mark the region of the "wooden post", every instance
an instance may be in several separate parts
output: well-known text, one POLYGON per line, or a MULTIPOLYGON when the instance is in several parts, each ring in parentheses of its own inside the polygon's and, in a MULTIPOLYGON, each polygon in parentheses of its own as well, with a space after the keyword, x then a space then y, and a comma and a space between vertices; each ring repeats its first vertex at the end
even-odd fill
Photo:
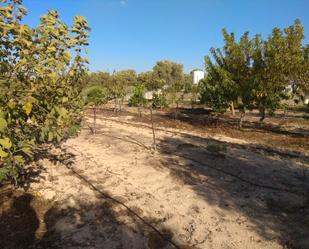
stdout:
POLYGON ((241 114, 239 120, 239 129, 241 129, 243 124, 243 120, 245 116, 246 110, 244 106, 242 110, 241 109, 241 114))
POLYGON ((230 107, 232 114, 232 116, 235 116, 235 112, 234 105, 233 101, 231 101, 230 107))
POLYGON ((142 117, 141 108, 141 104, 139 102, 138 107, 138 111, 140 119, 142 117))

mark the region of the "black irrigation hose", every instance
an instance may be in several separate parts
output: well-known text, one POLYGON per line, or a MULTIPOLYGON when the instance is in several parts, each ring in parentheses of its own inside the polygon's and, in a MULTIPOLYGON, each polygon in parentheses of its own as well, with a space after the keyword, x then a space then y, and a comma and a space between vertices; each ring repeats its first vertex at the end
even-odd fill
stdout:
POLYGON ((243 178, 236 174, 231 173, 222 169, 216 168, 216 167, 205 164, 193 158, 183 155, 178 155, 178 156, 194 162, 197 163, 203 167, 205 166, 214 170, 225 174, 235 178, 250 185, 261 188, 273 190, 275 191, 286 192, 293 194, 299 195, 300 193, 296 191, 294 191, 287 189, 280 188, 262 184, 256 183, 249 180, 243 178))
MULTIPOLYGON (((231 173, 222 169, 217 168, 206 164, 195 159, 184 155, 176 155, 178 156, 194 162, 197 163, 203 167, 207 167, 212 169, 230 176, 235 178, 243 182, 256 187, 267 189, 275 191, 285 192, 298 195, 303 195, 303 193, 301 193, 287 189, 280 188, 262 184, 256 183, 243 178, 236 174, 231 173)), ((128 122, 115 120, 111 119, 108 119, 104 118, 107 120, 121 123, 134 126, 136 125, 139 126, 150 128, 149 126, 141 124, 136 124, 128 122)), ((155 129, 158 130, 172 133, 183 134, 188 135, 188 134, 180 132, 168 131, 169 130, 159 129, 155 129)), ((122 140, 130 143, 137 144, 127 140, 122 140)))
MULTIPOLYGON (((110 194, 105 193, 99 189, 93 184, 85 177, 80 174, 75 170, 71 167, 66 164, 64 164, 66 168, 67 168, 73 172, 78 178, 82 180, 87 184, 95 191, 97 192, 106 199, 112 200, 114 202, 126 208, 128 212, 135 216, 136 217, 146 225, 152 229, 154 231, 164 240, 172 245, 177 249, 182 249, 177 244, 170 239, 165 236, 154 226, 148 222, 129 207, 125 204, 109 195, 110 194)), ((71 148, 79 153, 76 149, 70 146, 70 148, 71 148)), ((96 165, 98 164, 96 163, 95 163, 96 165)))
MULTIPOLYGON (((142 217, 135 212, 129 207, 125 204, 100 190, 88 180, 84 176, 80 175, 77 171, 67 165, 64 165, 69 169, 82 180, 88 184, 93 190, 101 194, 104 198, 109 199, 118 204, 126 208, 128 212, 135 216, 154 231, 164 240, 172 245, 177 249, 181 249, 176 243, 169 239, 163 234, 154 226, 148 222, 142 217)), ((261 188, 268 189, 276 191, 286 192, 299 195, 298 192, 280 188, 252 182, 246 179, 240 177, 240 176, 212 166, 203 163, 193 158, 183 155, 177 155, 193 162, 200 164, 198 165, 204 166, 225 174, 235 178, 250 185, 255 186, 261 188)), ((145 127, 150 128, 149 126, 140 124, 135 124, 127 122, 119 121, 111 119, 105 119, 111 121, 118 122, 130 125, 136 126, 136 125, 145 127)), ((181 132, 177 132, 169 131, 162 129, 155 129, 158 130, 174 133, 182 134, 181 132)), ((137 145, 141 146, 142 145, 135 142, 127 140, 123 140, 125 141, 137 145)), ((147 147, 142 146, 143 147, 149 150, 147 147)), ((74 147, 73 150, 77 151, 74 147)), ((187 135, 188 134, 183 133, 183 134, 187 135)))

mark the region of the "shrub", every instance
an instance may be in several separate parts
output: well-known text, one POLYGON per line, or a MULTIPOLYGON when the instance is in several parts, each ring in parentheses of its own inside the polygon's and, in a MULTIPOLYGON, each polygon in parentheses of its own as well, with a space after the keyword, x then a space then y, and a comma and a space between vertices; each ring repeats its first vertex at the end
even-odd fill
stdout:
POLYGON ((143 84, 139 84, 135 85, 133 94, 129 100, 129 106, 140 107, 145 106, 147 103, 147 101, 144 95, 145 88, 143 84))
POLYGON ((226 145, 212 144, 208 144, 206 148, 210 153, 217 154, 221 152, 226 151, 227 149, 226 145))
POLYGON ((167 101, 165 94, 161 93, 154 93, 153 95, 152 102, 152 106, 155 108, 159 108, 166 107, 168 106, 167 101))
POLYGON ((85 102, 85 104, 92 106, 98 106, 107 103, 108 99, 108 94, 107 89, 103 88, 103 87, 98 85, 94 85, 84 90, 85 102))

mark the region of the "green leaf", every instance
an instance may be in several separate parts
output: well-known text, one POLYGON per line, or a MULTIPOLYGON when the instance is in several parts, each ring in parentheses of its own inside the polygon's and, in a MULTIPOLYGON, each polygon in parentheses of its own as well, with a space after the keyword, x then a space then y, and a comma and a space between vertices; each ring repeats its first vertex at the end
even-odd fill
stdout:
POLYGON ((21 149, 23 153, 24 152, 27 156, 32 157, 33 153, 31 147, 26 146, 21 149))
POLYGON ((0 148, 0 158, 4 158, 8 156, 8 153, 4 151, 0 148))
POLYGON ((12 147, 12 143, 10 139, 8 138, 3 138, 5 139, 0 139, 0 145, 5 149, 10 149, 12 147))
POLYGON ((8 179, 9 172, 10 172, 8 168, 0 168, 0 182, 2 182, 8 179))
POLYGON ((48 142, 51 142, 53 139, 53 132, 49 132, 48 135, 48 142))
POLYGON ((20 155, 16 155, 18 156, 14 156, 13 158, 16 163, 21 165, 22 164, 25 162, 24 158, 20 155))
POLYGON ((7 122, 4 118, 0 118, 0 132, 4 132, 7 127, 7 122))
POLYGON ((16 102, 14 100, 10 100, 8 104, 8 106, 10 109, 14 109, 16 106, 16 102))
POLYGON ((65 51, 63 55, 63 57, 66 63, 69 63, 71 59, 72 56, 71 55, 70 51, 65 51))
POLYGON ((27 115, 29 116, 32 110, 32 103, 28 102, 24 105, 24 109, 27 115))
POLYGON ((57 112, 58 112, 60 116, 66 116, 68 112, 64 107, 60 107, 62 108, 57 108, 57 112))
POLYGON ((57 137, 57 142, 60 142, 62 140, 62 136, 58 134, 57 133, 56 139, 57 137))

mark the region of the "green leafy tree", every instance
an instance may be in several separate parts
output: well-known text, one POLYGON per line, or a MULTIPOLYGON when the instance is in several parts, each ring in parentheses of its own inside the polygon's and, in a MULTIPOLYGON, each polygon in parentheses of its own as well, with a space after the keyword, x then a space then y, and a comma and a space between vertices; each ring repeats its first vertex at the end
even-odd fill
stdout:
POLYGON ((80 97, 82 86, 81 80, 87 70, 86 65, 88 61, 83 56, 83 47, 88 45, 89 29, 87 21, 82 17, 76 17, 71 28, 62 22, 57 11, 51 10, 45 15, 41 17, 41 23, 35 28, 31 28, 22 22, 23 17, 27 14, 26 8, 22 6, 22 0, 2 0, 0 4, 0 136, 0 181, 11 179, 16 181, 22 171, 24 163, 31 158, 38 143, 45 142, 59 141, 79 125, 82 107, 82 101, 80 97))
POLYGON ((91 73, 86 75, 83 80, 84 80, 84 84, 83 84, 85 88, 92 86, 101 86, 105 88, 108 88, 110 84, 112 79, 110 73, 108 72, 103 72, 99 71, 97 72, 93 72, 91 73))
POLYGON ((262 121, 264 121, 266 109, 271 115, 280 105, 281 100, 294 96, 289 93, 289 86, 292 86, 293 92, 297 93, 297 88, 301 89, 303 85, 301 78, 306 74, 306 70, 303 70, 304 60, 304 50, 302 46, 302 41, 304 37, 304 27, 301 25, 299 20, 296 20, 294 24, 283 30, 276 28, 273 29, 272 33, 264 43, 258 34, 253 40, 252 59, 253 63, 252 70, 252 79, 255 90, 254 95, 256 104, 259 109, 262 121))
POLYGON ((207 103, 214 111, 219 112, 225 112, 228 107, 229 107, 231 102, 235 100, 235 96, 237 87, 236 83, 231 79, 231 75, 224 69, 217 65, 213 65, 209 58, 206 58, 206 62, 205 62, 208 73, 207 77, 200 82, 201 92, 200 101, 203 103, 207 103))
POLYGON ((262 122, 265 117, 265 112, 273 113, 279 107, 282 100, 289 97, 287 87, 292 86, 293 90, 299 90, 303 93, 307 93, 308 77, 308 55, 307 46, 302 46, 302 42, 304 37, 304 28, 297 19, 294 24, 283 30, 275 27, 266 41, 263 41, 260 35, 255 35, 254 39, 249 39, 248 32, 244 33, 240 40, 236 41, 234 33, 229 33, 223 29, 223 33, 225 45, 222 49, 216 49, 212 48, 211 52, 214 62, 207 56, 205 60, 206 67, 208 74, 203 84, 201 95, 201 100, 215 109, 226 109, 228 102, 232 103, 240 100, 242 113, 240 117, 240 127, 246 110, 257 106, 260 112, 262 122))
POLYGON ((108 87, 110 96, 114 99, 115 103, 115 109, 113 110, 117 111, 119 105, 119 110, 121 111, 125 96, 131 92, 134 86, 134 85, 137 81, 137 76, 135 71, 133 70, 122 70, 124 71, 114 72, 109 83, 108 87))
POLYGON ((155 79, 158 79, 162 81, 164 85, 166 85, 170 86, 176 82, 180 82, 183 81, 183 65, 178 63, 166 60, 162 61, 158 61, 154 67, 153 70, 153 75, 155 79))
POLYGON ((306 45, 302 47, 303 52, 302 55, 301 61, 300 61, 298 69, 299 69, 298 74, 296 74, 295 79, 297 91, 297 94, 303 99, 305 98, 303 97, 309 96, 309 44, 306 44, 306 45))
POLYGON ((133 106, 138 107, 138 111, 140 116, 141 116, 141 107, 142 107, 146 106, 147 102, 146 98, 144 97, 145 89, 144 85, 142 84, 136 84, 134 88, 133 94, 130 99, 129 102, 129 106, 133 106))
POLYGON ((251 75, 251 43, 248 32, 244 33, 238 42, 236 41, 234 33, 229 33, 223 28, 223 35, 225 44, 222 49, 216 49, 212 48, 210 51, 215 62, 213 63, 209 56, 205 56, 205 62, 207 73, 206 79, 203 82, 201 89, 201 102, 206 103, 216 110, 224 111, 229 106, 233 107, 233 103, 239 99, 242 101, 241 110, 242 111, 239 122, 239 126, 242 127, 242 121, 246 111, 246 109, 251 107, 253 103, 253 85, 250 79, 251 75))
POLYGON ((138 83, 145 85, 145 88, 149 91, 156 91, 160 89, 164 86, 164 80, 157 77, 156 76, 152 71, 148 71, 148 72, 141 73, 139 74, 137 79, 138 83))
POLYGON ((152 99, 152 107, 157 108, 167 107, 168 105, 166 97, 164 92, 160 92, 162 93, 154 93, 152 99))
POLYGON ((97 114, 97 110, 99 106, 107 103, 108 99, 108 94, 106 89, 99 85, 94 85, 85 90, 86 104, 92 108, 93 112, 93 126, 91 129, 93 134, 96 134, 96 124, 97 114))
POLYGON ((164 87, 163 87, 167 94, 170 104, 176 106, 175 115, 175 119, 177 119, 178 112, 178 108, 183 96, 182 93, 184 85, 184 80, 183 65, 172 61, 165 60, 163 61, 158 61, 154 67, 153 70, 154 77, 162 81, 164 87))

